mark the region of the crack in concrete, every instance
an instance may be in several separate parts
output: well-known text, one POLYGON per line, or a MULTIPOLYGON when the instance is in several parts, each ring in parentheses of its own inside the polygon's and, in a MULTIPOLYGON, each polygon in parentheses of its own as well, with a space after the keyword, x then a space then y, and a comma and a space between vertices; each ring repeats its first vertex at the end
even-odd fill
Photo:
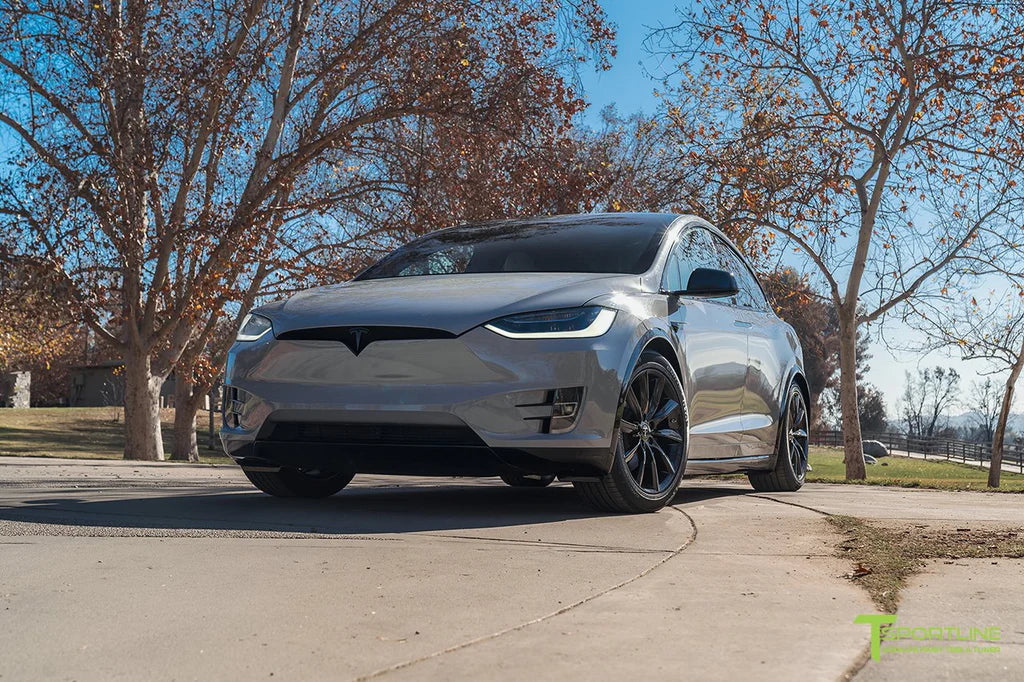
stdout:
MULTIPOLYGON (((838 679, 842 682, 848 682, 856 677, 865 667, 871 659, 870 652, 870 642, 861 651, 858 655, 843 672, 838 679)), ((752 497, 799 508, 812 512, 825 517, 832 517, 832 513, 803 504, 786 500, 780 500, 767 495, 757 494, 751 494, 750 497, 752 497)))
POLYGON ((610 545, 534 540, 527 540, 512 538, 500 538, 481 536, 425 532, 420 532, 419 536, 447 539, 519 544, 529 546, 534 546, 573 549, 600 550, 619 553, 652 554, 661 554, 675 551, 674 549, 648 548, 648 549, 610 545))
MULTIPOLYGON (((629 585, 649 574, 680 554, 695 542, 698 533, 696 524, 691 516, 673 504, 669 508, 680 513, 687 518, 691 526, 691 534, 687 541, 663 559, 640 573, 616 585, 577 601, 549 614, 485 635, 460 643, 432 653, 379 669, 370 673, 353 678, 353 682, 360 682, 373 679, 482 643, 496 639, 505 635, 554 618, 629 585)), ((863 669, 870 657, 870 645, 866 645, 840 676, 839 680, 846 681, 851 680, 863 669)), ((766 495, 752 494, 748 496, 767 501, 796 507, 823 516, 831 516, 830 513, 804 504, 778 499, 766 495)), ((791 556, 808 556, 802 553, 791 556)), ((816 556, 833 556, 821 554, 816 556)))
POLYGON ((499 638, 503 636, 549 620, 574 610, 588 603, 625 587, 646 576, 680 554, 697 540, 698 530, 693 518, 688 514, 674 505, 670 504, 668 508, 681 514, 689 521, 691 529, 690 535, 683 544, 671 551, 663 558, 637 574, 605 589, 578 600, 555 611, 521 623, 447 647, 429 654, 388 666, 354 678, 352 682, 360 682, 377 678, 387 674, 473 646, 499 638))
POLYGON ((795 507, 807 510, 823 516, 832 516, 831 513, 806 505, 786 500, 781 500, 762 494, 749 494, 746 496, 765 500, 781 504, 795 507))

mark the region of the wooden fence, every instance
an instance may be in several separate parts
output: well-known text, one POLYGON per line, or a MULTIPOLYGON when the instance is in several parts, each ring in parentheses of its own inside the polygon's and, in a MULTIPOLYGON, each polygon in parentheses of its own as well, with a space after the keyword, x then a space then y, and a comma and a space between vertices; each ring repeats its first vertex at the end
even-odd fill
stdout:
MULTIPOLYGON (((892 453, 916 454, 926 459, 942 459, 980 465, 991 460, 991 444, 979 443, 945 438, 912 436, 904 433, 864 433, 862 439, 879 441, 892 453)), ((1005 445, 1003 451, 1003 465, 1011 465, 1024 474, 1024 446, 1014 443, 1005 445)), ((813 431, 810 436, 812 445, 843 447, 843 436, 841 431, 813 431)))

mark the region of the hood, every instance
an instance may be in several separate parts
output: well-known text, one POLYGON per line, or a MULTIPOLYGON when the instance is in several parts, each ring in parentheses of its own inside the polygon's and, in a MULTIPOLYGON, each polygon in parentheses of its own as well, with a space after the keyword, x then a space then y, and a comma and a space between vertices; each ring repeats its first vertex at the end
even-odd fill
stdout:
POLYGON ((403 326, 439 329, 455 334, 461 334, 488 321, 511 314, 583 305, 593 298, 616 292, 640 290, 640 277, 636 275, 616 275, 589 273, 497 273, 402 277, 351 282, 310 289, 283 301, 263 306, 255 311, 272 319, 275 333, 315 327, 342 326, 403 326))

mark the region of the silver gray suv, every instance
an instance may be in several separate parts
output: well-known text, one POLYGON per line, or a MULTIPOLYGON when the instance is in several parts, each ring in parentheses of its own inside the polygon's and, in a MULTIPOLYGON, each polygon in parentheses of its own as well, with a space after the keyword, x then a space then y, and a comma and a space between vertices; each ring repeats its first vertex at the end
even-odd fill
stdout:
POLYGON ((571 481, 585 499, 602 510, 624 512, 655 512, 671 500, 683 474, 745 472, 758 490, 796 490, 807 472, 809 410, 799 342, 792 328, 775 315, 745 258, 720 231, 697 217, 655 214, 591 214, 476 224, 437 231, 399 248, 349 282, 313 289, 257 309, 244 320, 228 361, 221 437, 224 447, 258 489, 277 496, 318 497, 335 494, 358 473, 425 475, 498 476, 513 486, 545 486, 557 479, 571 481))

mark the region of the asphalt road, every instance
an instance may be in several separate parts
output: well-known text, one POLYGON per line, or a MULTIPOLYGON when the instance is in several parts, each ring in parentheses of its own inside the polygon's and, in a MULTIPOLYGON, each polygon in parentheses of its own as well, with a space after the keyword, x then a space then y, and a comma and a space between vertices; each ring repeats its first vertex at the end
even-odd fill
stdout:
POLYGON ((997 523, 1022 522, 1018 496, 958 496, 847 486, 809 486, 795 495, 760 496, 741 484, 687 481, 672 507, 651 516, 612 516, 590 512, 564 484, 541 490, 513 489, 487 480, 359 477, 341 494, 323 501, 277 500, 255 492, 234 468, 0 458, 0 679, 555 679, 766 679, 837 679, 864 657, 868 629, 852 623, 856 614, 876 612, 865 592, 844 577, 851 568, 833 556, 835 542, 821 512, 855 513, 893 518, 955 518, 966 513, 997 523))

